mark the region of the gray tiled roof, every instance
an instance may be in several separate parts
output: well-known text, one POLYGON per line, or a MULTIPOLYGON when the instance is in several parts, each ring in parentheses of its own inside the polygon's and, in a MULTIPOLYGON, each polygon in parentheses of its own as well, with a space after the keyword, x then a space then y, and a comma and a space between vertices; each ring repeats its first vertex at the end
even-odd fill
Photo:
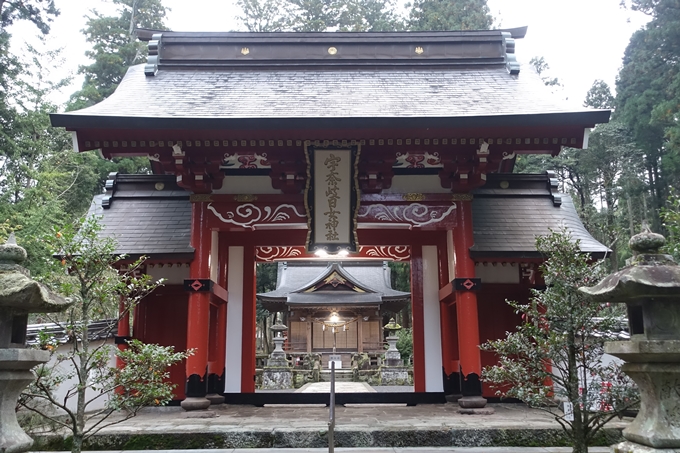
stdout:
POLYGON ((276 70, 251 68, 247 70, 165 70, 152 77, 144 76, 144 64, 130 68, 115 93, 101 103, 85 109, 54 116, 64 118, 57 123, 81 116, 175 118, 214 118, 231 119, 254 118, 325 118, 362 117, 404 118, 413 117, 467 117, 589 112, 593 110, 567 104, 549 91, 535 72, 528 68, 519 75, 511 75, 504 67, 461 69, 421 68, 399 69, 331 69, 325 70, 303 69, 286 69, 276 70))
POLYGON ((146 177, 138 175, 129 175, 130 183, 116 182, 115 187, 106 194, 95 196, 88 215, 97 215, 101 217, 102 230, 100 235, 115 238, 118 244, 116 253, 132 256, 151 255, 158 257, 165 255, 185 255, 190 258, 195 250, 190 245, 191 209, 189 194, 166 181, 164 190, 154 190, 154 183, 160 179, 169 179, 165 177, 156 175, 146 177), (108 198, 111 206, 105 210, 102 206, 102 201, 108 198))
POLYGON ((476 196, 472 204, 475 245, 470 249, 473 257, 508 255, 528 257, 539 256, 535 246, 535 240, 537 236, 549 234, 550 229, 555 230, 565 227, 574 239, 580 240, 581 251, 600 255, 608 253, 609 249, 594 239, 587 231, 580 220, 570 197, 566 195, 561 195, 562 204, 556 207, 548 191, 544 191, 542 196, 535 194, 527 195, 525 190, 516 195, 512 190, 506 190, 504 195, 476 196))

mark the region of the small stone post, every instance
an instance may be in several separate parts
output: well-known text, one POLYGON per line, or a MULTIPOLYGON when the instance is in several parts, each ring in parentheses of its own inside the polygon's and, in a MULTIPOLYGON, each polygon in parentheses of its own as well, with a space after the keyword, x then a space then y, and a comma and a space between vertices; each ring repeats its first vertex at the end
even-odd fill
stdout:
POLYGON ((391 318, 388 324, 384 325, 384 329, 388 330, 388 335, 386 339, 388 343, 388 349, 385 353, 385 362, 380 368, 380 373, 381 385, 408 385, 408 367, 404 366, 400 353, 396 347, 396 344, 399 338, 395 333, 403 328, 395 322, 394 318, 391 318))
POLYGON ((612 451, 616 453, 629 453, 676 452, 680 445, 680 268, 669 255, 660 254, 659 250, 665 243, 664 236, 646 231, 631 238, 630 247, 634 254, 629 266, 604 278, 597 286, 579 289, 597 302, 617 302, 626 303, 631 337, 630 341, 614 341, 605 343, 605 351, 625 361, 622 369, 638 384, 641 395, 640 411, 635 419, 623 432, 624 442, 613 446, 612 451))
POLYGON ((18 453, 28 451, 33 444, 33 440, 25 433, 18 423, 15 410, 18 398, 21 392, 34 378, 30 370, 35 366, 48 361, 50 357, 49 351, 25 349, 26 329, 29 313, 43 313, 60 311, 68 307, 68 302, 62 298, 51 293, 44 287, 29 278, 28 271, 20 265, 26 258, 26 251, 17 245, 12 234, 6 244, 0 245, 0 453, 18 453))
POLYGON ((263 381, 262 388, 271 390, 280 389, 289 389, 293 388, 293 373, 286 357, 285 352, 282 347, 285 340, 280 332, 287 330, 287 326, 281 323, 277 317, 277 321, 270 329, 275 335, 274 340, 275 348, 270 355, 266 365, 263 369, 263 381))

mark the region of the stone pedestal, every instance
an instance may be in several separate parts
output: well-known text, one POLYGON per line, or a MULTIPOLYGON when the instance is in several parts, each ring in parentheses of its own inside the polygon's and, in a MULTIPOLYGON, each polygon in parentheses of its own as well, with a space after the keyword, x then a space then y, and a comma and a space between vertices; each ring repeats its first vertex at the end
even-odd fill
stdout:
POLYGON ((388 348, 385 354, 385 364, 389 367, 401 367, 403 364, 400 354, 396 347, 396 344, 399 338, 395 336, 387 336, 386 340, 388 344, 388 348))
POLYGON ((292 389, 294 386, 292 369, 289 365, 285 352, 282 348, 285 339, 280 336, 274 337, 275 348, 267 361, 267 365, 263 369, 263 380, 262 389, 274 390, 285 389, 292 389))
POLYGON ((19 425, 16 416, 16 406, 19 395, 27 385, 35 379, 30 369, 49 360, 50 355, 48 351, 21 349, 0 349, 0 451, 4 453, 17 453, 26 451, 31 448, 33 441, 23 430, 19 425))
MULTIPOLYGON (((380 368, 381 385, 408 385, 408 367, 403 366, 403 362, 400 353, 396 347, 399 336, 391 335, 386 338, 388 344, 388 348, 385 354, 384 364, 380 368)), ((392 318, 386 328, 389 328, 391 324, 395 324, 392 318)))
MULTIPOLYGON (((626 440, 655 449, 675 449, 680 448, 680 364, 674 363, 658 363, 625 363, 621 369, 632 378, 639 387, 641 400, 639 413, 632 423, 624 429, 623 435, 626 440)), ((606 352, 614 355, 618 355, 617 343, 610 343, 606 345, 606 352)))
POLYGON ((204 397, 186 397, 180 404, 182 408, 186 411, 202 410, 206 409, 210 407, 211 401, 204 397))
POLYGON ((389 366, 385 365, 380 367, 380 373, 381 385, 409 385, 408 374, 408 367, 402 366, 389 366))

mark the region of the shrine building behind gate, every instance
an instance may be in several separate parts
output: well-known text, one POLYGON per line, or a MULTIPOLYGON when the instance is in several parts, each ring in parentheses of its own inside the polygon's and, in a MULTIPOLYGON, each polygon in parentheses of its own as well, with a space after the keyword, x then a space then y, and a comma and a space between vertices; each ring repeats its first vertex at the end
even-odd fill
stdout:
POLYGON ((526 30, 401 33, 139 33, 149 41, 149 63, 131 67, 115 93, 100 104, 78 111, 51 115, 52 125, 73 131, 75 147, 81 151, 99 149, 104 157, 149 156, 152 175, 111 175, 105 194, 96 198, 91 213, 102 215, 103 233, 118 238, 121 253, 149 256, 146 272, 169 280, 137 307, 131 327, 123 320, 118 334, 197 351, 182 367, 173 367, 171 380, 181 385, 175 393, 185 409, 200 409, 221 401, 264 404, 267 397, 255 393, 255 263, 294 258, 314 258, 313 248, 333 253, 349 248, 352 259, 409 260, 411 264, 411 283, 415 394, 397 397, 412 403, 443 400, 444 393, 462 393, 465 398, 494 395, 477 380, 483 365, 495 362, 477 347, 487 339, 500 337, 518 323, 504 299, 527 300, 530 288, 542 285, 536 269, 541 259, 534 246, 535 236, 563 226, 580 242, 583 250, 599 258, 609 251, 586 232, 569 197, 558 193, 553 176, 511 174, 518 155, 538 153, 556 155, 563 146, 585 148, 589 129, 609 119, 610 111, 572 108, 553 96, 531 69, 521 69, 514 56, 515 39, 523 36, 526 30))

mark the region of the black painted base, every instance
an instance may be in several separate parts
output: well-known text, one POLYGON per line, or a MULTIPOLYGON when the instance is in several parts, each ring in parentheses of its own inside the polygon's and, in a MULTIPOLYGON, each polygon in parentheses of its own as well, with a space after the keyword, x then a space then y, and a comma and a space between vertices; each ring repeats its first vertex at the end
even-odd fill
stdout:
POLYGON ((185 387, 185 393, 186 397, 204 397, 207 393, 207 382, 206 375, 202 376, 202 377, 196 374, 191 374, 187 379, 185 387))
POLYGON ((479 376, 475 373, 469 373, 461 382, 461 392, 463 397, 470 396, 482 396, 482 384, 479 376))
POLYGON ((221 376, 214 373, 209 374, 207 380, 207 394, 220 394, 224 391, 225 385, 224 379, 225 375, 225 372, 223 368, 221 376))
POLYGON ((461 394, 461 374, 458 372, 453 372, 447 376, 444 371, 443 377, 444 391, 445 395, 452 395, 461 394))

